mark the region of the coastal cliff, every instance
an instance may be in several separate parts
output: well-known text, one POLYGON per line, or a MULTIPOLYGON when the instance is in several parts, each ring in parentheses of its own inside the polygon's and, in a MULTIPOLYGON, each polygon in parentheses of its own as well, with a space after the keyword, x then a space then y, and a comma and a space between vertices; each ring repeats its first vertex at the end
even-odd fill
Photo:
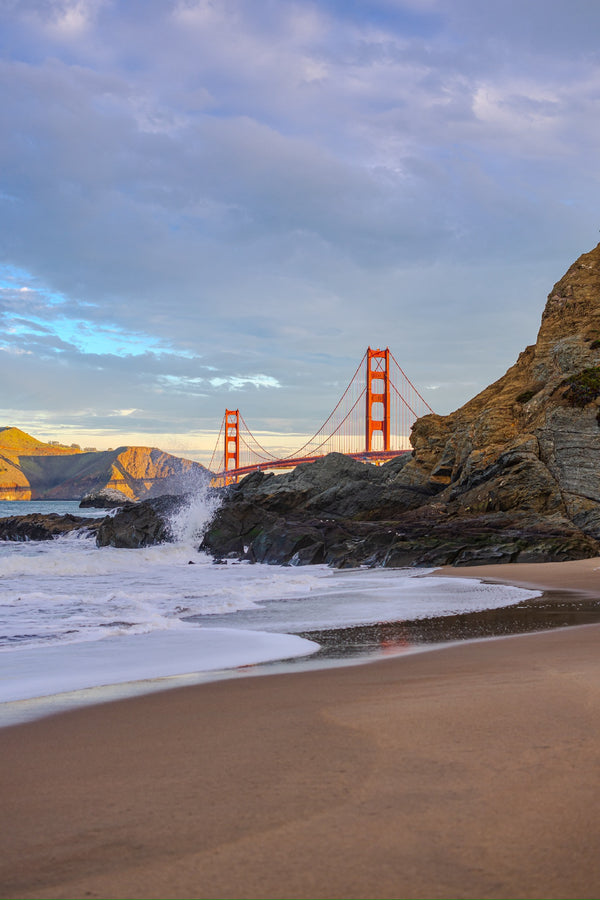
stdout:
POLYGON ((416 421, 411 436, 412 454, 377 468, 333 455, 280 476, 257 473, 232 487, 205 536, 204 548, 218 556, 233 555, 266 562, 397 565, 552 560, 588 557, 600 552, 600 245, 579 257, 549 294, 536 343, 526 348, 506 374, 449 416, 429 415, 416 421))
POLYGON ((439 490, 438 503, 458 504, 463 511, 484 512, 518 509, 546 515, 565 516, 592 537, 600 539, 600 245, 579 258, 550 292, 535 345, 526 348, 505 375, 451 415, 443 417, 430 415, 416 421, 412 436, 414 454, 405 471, 405 477, 439 490))
POLYGON ((17 428, 0 428, 0 500, 62 499, 67 500, 79 500, 87 494, 104 490, 117 490, 128 499, 135 500, 167 494, 180 494, 207 480, 207 470, 198 463, 177 457, 152 447, 122 447, 109 451, 82 451, 77 447, 67 447, 41 442, 17 428))

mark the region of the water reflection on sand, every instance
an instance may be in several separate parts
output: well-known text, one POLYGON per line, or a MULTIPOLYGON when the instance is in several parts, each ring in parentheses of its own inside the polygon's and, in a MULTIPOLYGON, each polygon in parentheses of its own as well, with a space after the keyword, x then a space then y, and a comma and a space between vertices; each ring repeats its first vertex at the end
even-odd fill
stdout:
POLYGON ((350 659, 359 657, 396 655, 423 648, 427 645, 511 635, 600 622, 600 600, 594 597, 560 591, 546 591, 541 597, 524 601, 519 604, 494 609, 393 623, 382 623, 330 630, 301 632, 301 635, 321 644, 321 649, 310 658, 313 665, 324 659, 350 659))

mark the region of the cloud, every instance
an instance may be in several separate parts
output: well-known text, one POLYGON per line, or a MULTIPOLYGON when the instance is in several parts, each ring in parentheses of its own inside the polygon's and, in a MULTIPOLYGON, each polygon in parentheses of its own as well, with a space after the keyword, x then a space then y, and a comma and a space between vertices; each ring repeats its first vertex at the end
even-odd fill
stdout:
POLYGON ((368 344, 391 347, 417 385, 440 385, 429 402, 444 413, 501 374, 524 345, 533 341, 545 295, 573 259, 596 242, 597 230, 600 65, 594 42, 600 15, 597 4, 461 0, 255 3, 245 0, 148 0, 144 3, 0 2, 0 24, 6 37, 0 65, 0 263, 0 302, 3 330, 0 376, 11 384, 10 410, 47 410, 57 421, 77 409, 80 426, 118 428, 114 409, 131 409, 140 429, 180 434, 219 423, 224 405, 243 406, 248 424, 315 431, 330 412, 368 344))
POLYGON ((214 377, 209 379, 210 383, 213 387, 219 388, 225 386, 229 386, 236 389, 243 389, 249 385, 257 389, 264 388, 280 388, 281 384, 276 379, 271 376, 260 374, 254 374, 256 375, 238 376, 214 377))

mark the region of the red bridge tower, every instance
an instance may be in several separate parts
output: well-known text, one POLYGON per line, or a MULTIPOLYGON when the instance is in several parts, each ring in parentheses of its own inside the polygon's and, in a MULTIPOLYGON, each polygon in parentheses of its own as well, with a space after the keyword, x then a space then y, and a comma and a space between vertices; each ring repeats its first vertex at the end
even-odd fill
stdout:
POLYGON ((224 438, 225 442, 224 455, 224 467, 226 471, 238 469, 240 464, 239 439, 239 409, 235 410, 226 409, 225 414, 225 421, 224 438))
POLYGON ((366 445, 366 453, 376 449, 386 451, 390 450, 390 380, 389 376, 390 360, 390 348, 373 350, 369 347, 367 351, 366 404, 366 425, 365 429, 366 445), (382 436, 383 446, 373 447, 373 439, 377 434, 382 436))

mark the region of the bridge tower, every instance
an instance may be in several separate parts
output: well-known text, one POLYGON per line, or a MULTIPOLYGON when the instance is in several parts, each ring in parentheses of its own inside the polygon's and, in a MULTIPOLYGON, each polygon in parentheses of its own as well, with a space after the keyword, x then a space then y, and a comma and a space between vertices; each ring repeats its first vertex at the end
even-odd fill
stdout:
POLYGON ((225 472, 230 470, 239 468, 240 463, 239 440, 239 409, 235 410, 226 409, 225 414, 224 441, 225 439, 224 452, 224 466, 225 472))
POLYGON ((390 353, 389 348, 373 350, 369 347, 367 351, 366 402, 366 423, 365 428, 366 452, 370 452, 374 449, 380 449, 386 451, 390 450, 390 353), (383 446, 378 448, 373 447, 373 436, 382 434, 383 446))

